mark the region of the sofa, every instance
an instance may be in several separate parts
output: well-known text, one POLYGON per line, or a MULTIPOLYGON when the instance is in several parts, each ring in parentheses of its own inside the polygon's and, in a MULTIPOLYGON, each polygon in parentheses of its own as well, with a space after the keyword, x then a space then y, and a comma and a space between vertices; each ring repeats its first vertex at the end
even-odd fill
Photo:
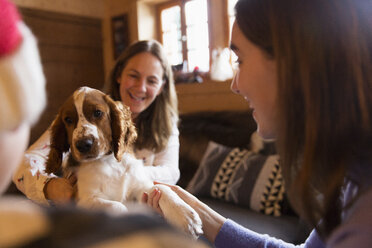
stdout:
MULTIPOLYGON (((179 129, 180 133, 180 155, 179 159, 181 176, 177 184, 187 189, 212 208, 224 216, 231 219, 244 226, 259 233, 264 233, 291 243, 298 244, 304 241, 310 231, 303 221, 292 211, 283 193, 284 197, 278 200, 281 209, 268 213, 261 210, 252 204, 254 197, 248 199, 239 199, 255 191, 252 187, 252 182, 256 182, 265 177, 265 173, 257 173, 262 161, 267 161, 269 156, 275 156, 275 146, 271 143, 265 143, 257 144, 252 138, 256 129, 256 125, 249 111, 226 111, 212 112, 199 112, 180 115, 179 129), (256 170, 247 170, 249 174, 242 173, 243 187, 237 200, 232 197, 220 190, 221 195, 212 196, 210 184, 212 180, 199 180, 203 177, 210 179, 216 178, 216 169, 221 161, 221 153, 224 156, 232 150, 244 155, 242 160, 249 158, 251 163, 249 168, 256 168, 256 170)), ((9 194, 20 194, 13 183, 7 192, 9 194)), ((284 187, 280 187, 282 193, 284 187)), ((256 185, 258 189, 262 187, 256 185)))
POLYGON ((291 208, 286 197, 284 185, 274 143, 263 141, 255 132, 256 126, 250 111, 208 111, 180 115, 180 159, 179 157, 181 176, 178 185, 185 188, 219 213, 254 231, 266 234, 296 244, 302 243, 310 233, 310 229, 294 212, 291 208))

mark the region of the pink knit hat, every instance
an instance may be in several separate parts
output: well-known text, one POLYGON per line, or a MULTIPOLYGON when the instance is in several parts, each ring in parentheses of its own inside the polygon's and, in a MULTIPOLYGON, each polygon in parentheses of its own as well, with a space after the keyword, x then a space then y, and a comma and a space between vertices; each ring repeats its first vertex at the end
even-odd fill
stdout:
POLYGON ((1 19, 0 26, 0 32, 1 36, 0 43, 0 57, 8 54, 12 51, 18 46, 21 41, 21 35, 17 27, 17 24, 19 20, 19 16, 16 10, 15 6, 6 1, 0 0, 0 15, 1 19))
POLYGON ((43 73, 36 41, 28 27, 23 23, 15 6, 7 0, 0 0, 0 133, 7 130, 12 130, 24 122, 31 124, 35 123, 44 108, 46 102, 45 89, 45 79, 43 73))

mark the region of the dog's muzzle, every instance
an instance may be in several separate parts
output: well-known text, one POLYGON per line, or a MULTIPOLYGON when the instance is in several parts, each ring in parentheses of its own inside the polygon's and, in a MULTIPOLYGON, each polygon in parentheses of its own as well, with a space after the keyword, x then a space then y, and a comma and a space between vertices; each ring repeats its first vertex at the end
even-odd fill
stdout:
POLYGON ((92 149, 94 142, 95 141, 91 138, 85 138, 78 140, 75 144, 75 146, 77 149, 81 154, 85 154, 89 153, 92 149))

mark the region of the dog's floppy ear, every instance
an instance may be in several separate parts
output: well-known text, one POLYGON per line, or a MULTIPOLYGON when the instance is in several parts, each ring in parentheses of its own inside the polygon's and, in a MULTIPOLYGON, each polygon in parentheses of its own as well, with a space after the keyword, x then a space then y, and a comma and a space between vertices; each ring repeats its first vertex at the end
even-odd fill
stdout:
POLYGON ((61 116, 60 112, 56 118, 53 122, 51 127, 50 128, 50 150, 47 161, 46 162, 46 167, 45 172, 48 173, 54 173, 58 172, 62 165, 62 163, 63 153, 68 151, 69 149, 68 139, 66 130, 63 122, 61 116))
POLYGON ((114 154, 115 158, 119 161, 121 161, 123 155, 126 149, 132 145, 137 137, 137 133, 134 125, 131 119, 131 112, 129 107, 125 106, 119 101, 113 101, 110 96, 106 95, 105 99, 108 104, 110 108, 111 125, 112 133, 112 138, 114 154))

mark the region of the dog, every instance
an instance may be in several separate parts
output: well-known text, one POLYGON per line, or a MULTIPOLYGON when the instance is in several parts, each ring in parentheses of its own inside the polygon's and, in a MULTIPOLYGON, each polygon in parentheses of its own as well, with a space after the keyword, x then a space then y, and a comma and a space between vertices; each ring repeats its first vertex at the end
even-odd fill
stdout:
MULTIPOLYGON (((137 136, 136 129, 132 122, 130 109, 119 101, 115 101, 109 96, 98 90, 87 87, 81 87, 74 92, 61 107, 57 116, 51 126, 51 143, 45 171, 47 173, 56 173, 62 170, 64 174, 73 172, 77 177, 77 185, 78 191, 76 199, 78 206, 91 209, 105 209, 113 213, 121 213, 127 211, 125 204, 131 201, 141 202, 142 197, 144 192, 152 192, 155 187, 142 161, 135 158, 133 154, 132 146, 137 136), (68 156, 65 164, 64 156, 68 156)), ((196 239, 202 233, 202 222, 196 211, 187 204, 173 191, 169 187, 162 185, 156 185, 162 192, 159 204, 165 218, 171 223, 179 227, 196 239)))

